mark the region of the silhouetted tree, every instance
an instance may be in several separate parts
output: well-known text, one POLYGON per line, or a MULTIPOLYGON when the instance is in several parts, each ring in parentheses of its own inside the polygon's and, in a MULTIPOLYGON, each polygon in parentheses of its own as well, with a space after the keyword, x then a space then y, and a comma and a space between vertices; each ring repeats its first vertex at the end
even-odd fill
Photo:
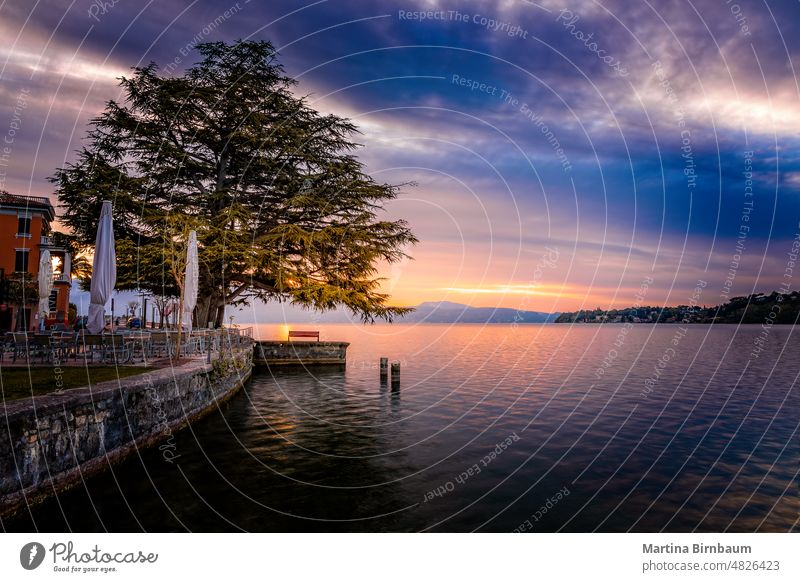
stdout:
POLYGON ((56 171, 52 178, 64 211, 62 219, 83 249, 93 245, 102 199, 113 200, 118 263, 118 289, 144 289, 156 295, 176 296, 176 283, 164 239, 169 235, 170 217, 184 216, 196 223, 200 258, 200 290, 196 317, 199 325, 222 324, 225 305, 245 303, 254 298, 286 300, 321 311, 344 306, 368 322, 376 318, 390 319, 406 310, 388 305, 388 296, 380 292, 376 264, 404 259, 404 247, 417 241, 405 222, 378 219, 384 203, 397 195, 398 186, 374 182, 354 155, 356 128, 350 121, 333 115, 321 115, 292 92, 295 82, 285 75, 270 42, 214 43, 197 45, 202 60, 178 77, 161 76, 156 64, 134 69, 132 77, 120 79, 126 102, 110 101, 102 114, 93 121, 85 146, 79 151, 76 162, 56 171))

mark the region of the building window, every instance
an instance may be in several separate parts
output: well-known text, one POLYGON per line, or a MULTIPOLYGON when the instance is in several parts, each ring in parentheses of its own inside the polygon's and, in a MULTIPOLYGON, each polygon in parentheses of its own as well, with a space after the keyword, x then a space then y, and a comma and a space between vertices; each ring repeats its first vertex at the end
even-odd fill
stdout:
POLYGON ((15 272, 27 272, 29 264, 29 250, 17 250, 15 257, 15 272))
POLYGON ((30 236, 31 232, 31 218, 19 216, 18 220, 18 224, 17 235, 26 235, 30 236))

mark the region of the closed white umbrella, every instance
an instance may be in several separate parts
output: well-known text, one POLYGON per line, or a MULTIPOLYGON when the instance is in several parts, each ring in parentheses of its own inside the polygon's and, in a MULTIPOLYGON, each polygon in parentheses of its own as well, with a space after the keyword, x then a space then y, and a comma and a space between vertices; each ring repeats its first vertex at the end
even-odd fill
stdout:
POLYGON ((196 231, 190 231, 187 247, 187 254, 183 292, 183 307, 182 322, 184 329, 191 332, 192 326, 192 314, 197 302, 199 269, 196 231))
POLYGON ((66 282, 71 282, 71 256, 69 252, 64 253, 64 259, 62 271, 63 275, 63 280, 68 281, 66 282))
POLYGON ((110 297, 116 283, 116 259, 112 212, 112 206, 110 201, 103 201, 102 209, 97 231, 90 291, 90 301, 87 325, 87 329, 92 333, 101 333, 104 327, 105 305, 110 297))
POLYGON ((40 317, 40 327, 44 327, 44 318, 49 312, 49 297, 53 288, 53 271, 51 257, 49 250, 45 249, 40 254, 40 258, 38 272, 39 306, 38 310, 40 317))

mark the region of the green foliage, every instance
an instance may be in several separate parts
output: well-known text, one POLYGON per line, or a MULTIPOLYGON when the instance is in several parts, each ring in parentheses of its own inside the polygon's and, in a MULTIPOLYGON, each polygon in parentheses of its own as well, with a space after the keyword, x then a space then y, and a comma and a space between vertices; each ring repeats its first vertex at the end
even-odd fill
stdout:
POLYGON ((30 273, 22 273, 16 272, 6 276, 6 288, 7 294, 6 299, 8 303, 20 306, 33 306, 38 304, 39 298, 38 280, 30 273))
POLYGON ((759 293, 743 297, 735 297, 731 299, 724 305, 720 306, 719 311, 713 314, 714 322, 737 323, 755 323, 762 324, 766 322, 782 324, 796 324, 800 315, 800 293, 794 291, 787 294, 783 294, 776 292, 766 295, 759 293))
POLYGON ((402 260, 405 246, 417 241, 405 222, 378 219, 384 203, 397 196, 398 186, 374 182, 354 155, 356 128, 350 121, 333 115, 321 115, 292 93, 295 82, 285 75, 270 42, 235 42, 198 44, 202 60, 180 77, 161 76, 155 64, 133 69, 133 76, 121 80, 125 103, 109 102, 104 112, 93 121, 86 145, 81 149, 76 162, 58 170, 53 177, 64 212, 61 221, 70 227, 80 248, 88 249, 94 241, 102 199, 113 199, 119 288, 141 288, 162 296, 178 295, 173 238, 190 225, 197 231, 200 254, 200 298, 197 315, 200 326, 211 320, 221 323, 224 304, 248 303, 252 298, 286 300, 321 311, 344 306, 367 321, 377 317, 389 320, 407 310, 387 305, 388 296, 379 292, 376 263, 402 260))
POLYGON ((248 362, 240 355, 236 355, 232 352, 220 354, 221 356, 212 360, 212 369, 210 375, 211 379, 214 380, 226 377, 236 372, 244 372, 249 366, 248 362))

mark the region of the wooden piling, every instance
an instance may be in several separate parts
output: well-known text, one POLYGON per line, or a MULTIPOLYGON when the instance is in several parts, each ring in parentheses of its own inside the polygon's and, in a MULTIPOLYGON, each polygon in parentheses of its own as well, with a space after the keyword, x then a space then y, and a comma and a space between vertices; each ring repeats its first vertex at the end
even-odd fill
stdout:
POLYGON ((399 387, 400 381, 400 361, 395 361, 391 363, 391 380, 393 387, 399 387))

